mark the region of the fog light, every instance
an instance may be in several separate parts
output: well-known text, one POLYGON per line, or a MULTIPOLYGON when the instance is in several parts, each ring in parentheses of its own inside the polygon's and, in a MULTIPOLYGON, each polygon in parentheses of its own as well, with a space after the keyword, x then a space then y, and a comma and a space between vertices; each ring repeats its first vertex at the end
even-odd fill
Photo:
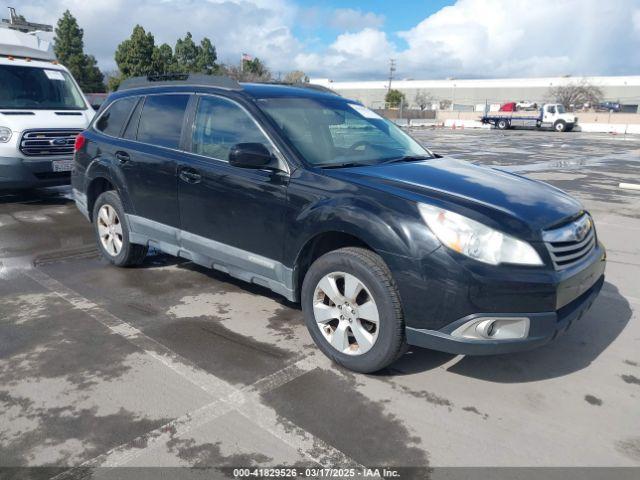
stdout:
POLYGON ((495 320, 491 319, 489 320, 484 320, 476 324, 475 329, 477 334, 483 338, 490 338, 495 331, 495 320))
POLYGON ((495 340, 500 340, 526 338, 529 332, 530 321, 528 317, 479 317, 468 321, 452 332, 450 336, 461 338, 484 340, 490 339, 495 340))

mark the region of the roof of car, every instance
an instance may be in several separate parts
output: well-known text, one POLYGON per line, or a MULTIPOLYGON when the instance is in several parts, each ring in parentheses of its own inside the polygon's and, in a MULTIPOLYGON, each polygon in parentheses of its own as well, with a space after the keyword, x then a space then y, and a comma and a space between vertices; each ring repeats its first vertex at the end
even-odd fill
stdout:
POLYGON ((309 84, 294 85, 288 84, 266 83, 241 83, 242 90, 253 97, 258 98, 289 97, 303 97, 307 98, 320 96, 325 97, 329 96, 334 97, 339 95, 326 88, 309 84))
POLYGON ((245 94, 255 98, 292 97, 331 97, 335 98, 338 94, 327 88, 319 85, 309 84, 259 83, 240 83, 228 77, 216 76, 210 76, 199 74, 173 74, 169 75, 157 75, 145 77, 136 77, 125 80, 120 86, 117 97, 126 96, 126 92, 135 91, 139 94, 144 91, 160 89, 165 92, 170 91, 184 91, 191 88, 195 88, 199 91, 211 89, 232 91, 245 94))

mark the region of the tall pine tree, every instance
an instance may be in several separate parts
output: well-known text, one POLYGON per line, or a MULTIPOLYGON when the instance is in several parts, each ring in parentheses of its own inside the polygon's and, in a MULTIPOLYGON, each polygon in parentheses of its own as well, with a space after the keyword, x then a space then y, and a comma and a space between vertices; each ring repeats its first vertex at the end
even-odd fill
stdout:
POLYGON ((79 26, 75 17, 71 14, 69 10, 66 10, 58 21, 55 31, 54 47, 54 51, 59 62, 66 66, 70 71, 83 91, 89 93, 97 93, 105 91, 104 76, 97 66, 95 57, 84 54, 83 31, 79 26))

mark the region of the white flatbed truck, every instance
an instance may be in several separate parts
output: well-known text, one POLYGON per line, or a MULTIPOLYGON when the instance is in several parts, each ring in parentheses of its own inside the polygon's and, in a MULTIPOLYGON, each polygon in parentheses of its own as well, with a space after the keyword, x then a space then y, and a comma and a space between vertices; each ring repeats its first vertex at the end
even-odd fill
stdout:
POLYGON ((564 106, 560 104, 547 103, 541 107, 537 116, 518 115, 518 112, 511 112, 508 114, 485 114, 480 121, 484 124, 489 124, 500 130, 516 128, 527 129, 551 129, 560 132, 569 132, 576 126, 577 122, 575 115, 566 112, 564 106))

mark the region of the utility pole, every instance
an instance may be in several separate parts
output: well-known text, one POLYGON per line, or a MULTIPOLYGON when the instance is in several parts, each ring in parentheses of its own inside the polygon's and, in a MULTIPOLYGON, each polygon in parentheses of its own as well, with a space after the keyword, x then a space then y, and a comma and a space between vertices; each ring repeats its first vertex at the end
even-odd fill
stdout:
POLYGON ((392 58, 389 61, 389 74, 388 91, 392 90, 391 89, 392 82, 394 73, 396 70, 396 60, 392 58))

